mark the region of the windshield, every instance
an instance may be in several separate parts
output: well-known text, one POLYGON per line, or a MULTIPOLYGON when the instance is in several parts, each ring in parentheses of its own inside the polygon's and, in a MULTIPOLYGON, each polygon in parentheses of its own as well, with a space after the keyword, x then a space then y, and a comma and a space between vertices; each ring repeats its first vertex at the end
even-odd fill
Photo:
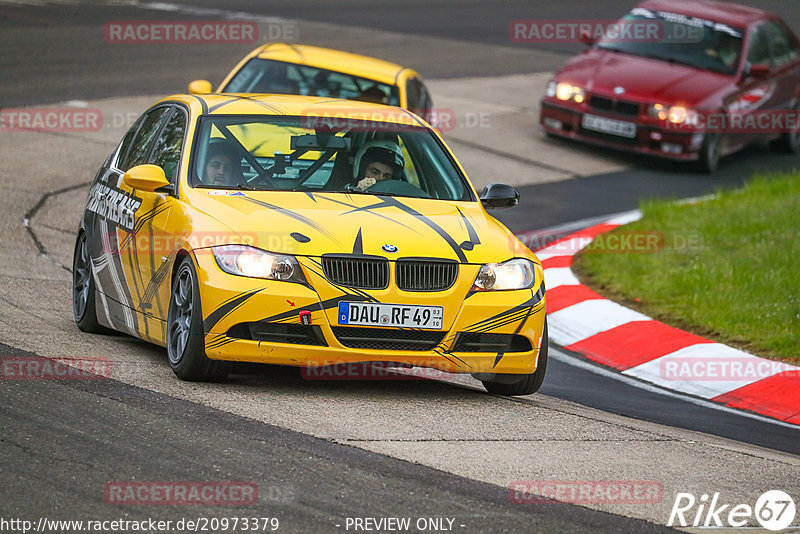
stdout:
POLYGON ((596 45, 600 49, 611 50, 633 55, 687 65, 698 69, 730 74, 734 74, 737 70, 742 52, 743 30, 720 23, 676 13, 637 8, 620 20, 620 26, 634 24, 640 21, 655 21, 659 23, 660 34, 657 39, 641 40, 623 40, 605 35, 596 45))
MULTIPOLYGON (((324 192, 341 192, 351 194, 371 194, 452 200, 474 200, 465 178, 438 139, 430 130, 414 125, 368 120, 342 119, 331 117, 220 116, 203 118, 199 126, 193 157, 191 178, 193 187, 240 190, 324 192)), ((403 114, 407 121, 414 120, 407 114, 403 114)))
POLYGON ((222 91, 232 93, 270 93, 328 97, 367 101, 396 106, 400 104, 398 90, 396 86, 347 74, 304 65, 254 58, 235 74, 222 91))

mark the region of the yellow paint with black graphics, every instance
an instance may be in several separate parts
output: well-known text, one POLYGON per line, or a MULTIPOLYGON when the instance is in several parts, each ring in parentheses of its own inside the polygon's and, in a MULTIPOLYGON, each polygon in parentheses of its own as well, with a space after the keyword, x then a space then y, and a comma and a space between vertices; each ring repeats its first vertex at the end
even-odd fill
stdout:
POLYGON ((122 282, 130 295, 130 303, 119 303, 110 292, 103 296, 113 309, 100 322, 163 346, 167 343, 166 330, 175 267, 183 257, 191 257, 197 273, 205 338, 205 353, 209 359, 309 366, 348 362, 379 361, 406 363, 450 372, 528 374, 535 372, 545 321, 545 298, 541 263, 511 232, 486 212, 480 201, 446 201, 437 199, 283 191, 241 191, 236 194, 216 194, 214 189, 191 187, 189 177, 190 159, 198 118, 220 115, 325 116, 333 110, 390 124, 415 124, 428 129, 446 146, 439 135, 418 117, 402 109, 364 103, 282 95, 241 98, 234 95, 175 95, 160 102, 179 105, 189 113, 173 193, 137 191, 121 183, 118 190, 141 200, 132 228, 115 227, 108 260, 122 269, 122 282), (340 327, 337 318, 338 301, 371 302, 419 306, 443 306, 442 340, 429 350, 381 350, 345 347, 332 329, 340 327), (210 246, 244 244, 297 258, 307 284, 228 275, 217 265, 210 246), (444 291, 404 291, 395 286, 396 257, 382 249, 389 242, 402 252, 402 257, 434 258, 458 263, 456 282, 444 291), (390 284, 384 289, 360 289, 332 283, 322 270, 321 259, 324 254, 355 254, 388 259, 390 284), (481 265, 500 262, 520 257, 534 262, 536 280, 530 289, 499 291, 476 291, 473 285, 481 265), (238 325, 258 322, 301 325, 300 311, 309 311, 311 322, 321 336, 318 344, 255 341, 233 335, 238 325), (457 351, 456 340, 465 334, 516 334, 530 343, 521 350, 477 352, 457 351), (132 322, 124 317, 129 311, 135 315, 132 322), (301 234, 305 239, 299 240, 291 234, 301 234))

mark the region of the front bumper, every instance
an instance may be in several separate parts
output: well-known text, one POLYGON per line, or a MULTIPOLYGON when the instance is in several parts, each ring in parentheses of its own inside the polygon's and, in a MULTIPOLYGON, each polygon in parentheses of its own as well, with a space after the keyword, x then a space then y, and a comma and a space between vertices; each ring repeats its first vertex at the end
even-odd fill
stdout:
POLYGON ((480 266, 462 264, 455 284, 447 291, 431 293, 404 292, 392 287, 382 290, 357 290, 349 293, 347 288, 333 287, 313 265, 313 259, 298 257, 310 285, 246 278, 227 274, 219 270, 209 249, 195 250, 204 320, 206 355, 213 359, 311 367, 344 363, 371 362, 392 362, 456 373, 493 373, 530 374, 536 370, 545 316, 545 302, 541 268, 537 266, 537 280, 534 289, 514 291, 468 293, 480 266), (444 307, 443 330, 433 331, 372 327, 368 328, 339 326, 337 322, 338 300, 357 300, 357 295, 365 293, 383 303, 418 305, 440 305, 444 307), (397 342, 370 342, 378 332, 397 342), (311 326, 301 324, 301 311, 310 313, 311 326), (428 342, 409 341, 405 338, 424 338, 428 342))
POLYGON ((546 133, 594 145, 680 161, 692 161, 698 159, 704 136, 701 132, 680 131, 667 129, 644 120, 641 116, 624 116, 607 113, 584 106, 579 109, 544 100, 541 102, 540 127, 546 133), (586 113, 604 118, 636 124, 636 135, 632 138, 589 130, 583 127, 583 118, 586 113))

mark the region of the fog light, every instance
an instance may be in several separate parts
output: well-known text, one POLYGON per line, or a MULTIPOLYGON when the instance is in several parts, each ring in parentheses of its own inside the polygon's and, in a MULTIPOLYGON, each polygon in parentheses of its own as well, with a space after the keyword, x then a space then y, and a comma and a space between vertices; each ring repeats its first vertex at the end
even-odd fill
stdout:
POLYGON ((652 131, 650 134, 650 138, 653 140, 657 141, 661 141, 663 137, 662 132, 658 131, 652 131))
POLYGON ((704 134, 700 133, 696 134, 692 134, 690 142, 690 147, 692 151, 696 151, 700 149, 703 143, 704 139, 704 134))
POLYGON ((549 128, 554 129, 560 130, 563 129, 563 125, 562 121, 556 119, 550 118, 544 118, 543 121, 544 125, 549 128))
POLYGON ((674 154, 679 154, 683 152, 682 146, 678 144, 668 143, 663 143, 661 148, 663 152, 674 154))

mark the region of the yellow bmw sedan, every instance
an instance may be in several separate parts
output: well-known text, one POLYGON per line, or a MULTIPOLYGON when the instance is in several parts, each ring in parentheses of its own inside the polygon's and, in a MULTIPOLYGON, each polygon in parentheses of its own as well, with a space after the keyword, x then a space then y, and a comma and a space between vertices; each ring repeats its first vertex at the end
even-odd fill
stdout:
POLYGON ((542 264, 512 233, 484 210, 514 206, 520 197, 511 186, 490 183, 479 196, 439 134, 423 120, 402 108, 300 95, 174 95, 156 103, 138 119, 96 175, 90 189, 75 245, 73 291, 75 321, 83 331, 118 330, 165 347, 174 374, 185 380, 224 379, 232 362, 239 361, 307 367, 360 362, 378 362, 473 374, 491 392, 517 396, 538 390, 544 377, 548 352, 542 264))
MULTIPOLYGON (((218 86, 216 93, 268 93, 331 97, 366 101, 402 107, 410 110, 430 122, 433 114, 433 102, 424 81, 416 71, 390 62, 366 56, 322 47, 279 43, 270 43, 259 47, 243 58, 218 86)), ((211 82, 204 80, 196 80, 189 84, 189 92, 195 94, 207 94, 213 91, 211 82)))

